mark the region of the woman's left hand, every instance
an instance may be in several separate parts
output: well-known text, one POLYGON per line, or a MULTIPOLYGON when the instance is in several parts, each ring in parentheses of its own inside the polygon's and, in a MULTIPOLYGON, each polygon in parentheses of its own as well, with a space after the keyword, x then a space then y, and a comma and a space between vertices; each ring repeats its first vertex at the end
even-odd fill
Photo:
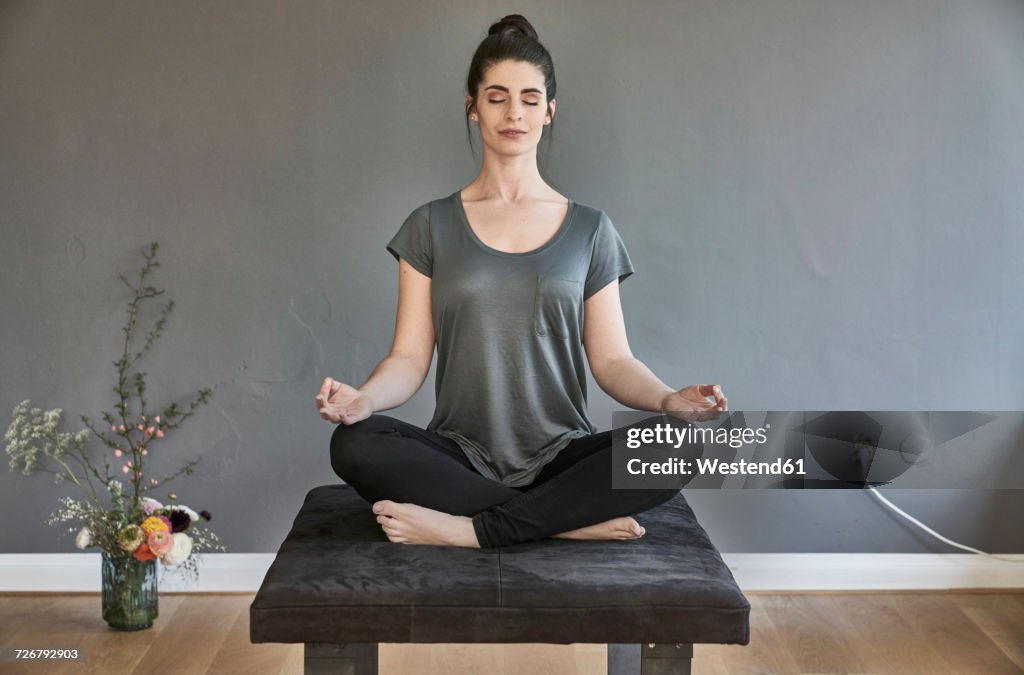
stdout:
POLYGON ((718 418, 720 413, 728 410, 728 402, 719 385, 715 384, 702 384, 685 387, 666 396, 660 404, 663 411, 691 422, 718 418))

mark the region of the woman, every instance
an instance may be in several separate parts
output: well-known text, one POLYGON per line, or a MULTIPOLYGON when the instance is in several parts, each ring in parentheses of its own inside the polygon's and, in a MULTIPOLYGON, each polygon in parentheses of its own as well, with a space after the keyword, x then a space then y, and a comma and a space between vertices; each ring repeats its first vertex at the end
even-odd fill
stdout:
POLYGON ((327 377, 315 399, 322 418, 338 424, 331 441, 332 468, 368 502, 391 542, 486 547, 500 546, 552 537, 580 539, 637 539, 645 529, 631 516, 670 500, 679 490, 612 490, 611 485, 611 431, 598 433, 586 414, 585 360, 602 389, 625 407, 651 411, 725 411, 728 404, 718 385, 695 385, 676 390, 662 383, 628 348, 617 284, 634 272, 629 255, 605 212, 567 199, 544 182, 537 168, 536 148, 555 111, 555 80, 551 58, 524 17, 511 14, 492 26, 474 55, 467 80, 466 115, 479 126, 485 154, 479 175, 466 188, 416 208, 386 247, 399 262, 399 300, 392 350, 359 389, 327 377), (426 429, 375 412, 401 405, 420 389, 437 345, 436 410, 426 429))

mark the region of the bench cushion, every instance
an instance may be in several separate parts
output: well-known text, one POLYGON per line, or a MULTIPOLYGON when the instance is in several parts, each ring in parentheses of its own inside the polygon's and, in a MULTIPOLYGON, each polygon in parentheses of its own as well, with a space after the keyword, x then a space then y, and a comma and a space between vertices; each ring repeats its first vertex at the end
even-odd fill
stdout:
POLYGON ((647 530, 639 541, 578 541, 555 539, 490 549, 396 544, 388 541, 365 500, 347 485, 320 486, 310 491, 249 609, 251 642, 317 643, 401 642, 494 643, 535 642, 567 644, 661 642, 748 644, 750 605, 681 493, 668 503, 634 516, 647 530))

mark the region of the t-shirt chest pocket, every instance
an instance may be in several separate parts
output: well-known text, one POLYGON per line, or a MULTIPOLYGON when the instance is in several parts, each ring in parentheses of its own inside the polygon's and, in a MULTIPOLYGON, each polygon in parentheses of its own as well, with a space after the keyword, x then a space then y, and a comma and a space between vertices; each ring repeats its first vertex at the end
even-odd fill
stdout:
POLYGON ((572 327, 578 325, 579 308, 582 301, 582 284, 576 280, 546 276, 538 276, 536 285, 534 309, 535 330, 538 336, 569 339, 572 327))

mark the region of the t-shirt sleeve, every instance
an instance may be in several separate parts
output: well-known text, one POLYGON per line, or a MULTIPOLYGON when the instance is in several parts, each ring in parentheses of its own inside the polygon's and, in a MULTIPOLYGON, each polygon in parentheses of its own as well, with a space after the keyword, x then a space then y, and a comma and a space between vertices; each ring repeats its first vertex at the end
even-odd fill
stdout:
POLYGON ((602 210, 595 236, 593 252, 585 283, 584 294, 585 300, 617 278, 621 283, 635 271, 624 244, 616 229, 608 216, 602 210))
POLYGON ((387 251, 391 253, 397 261, 400 257, 405 259, 418 271, 428 277, 432 276, 432 241, 429 218, 429 203, 417 208, 408 216, 398 231, 386 246, 387 251))

